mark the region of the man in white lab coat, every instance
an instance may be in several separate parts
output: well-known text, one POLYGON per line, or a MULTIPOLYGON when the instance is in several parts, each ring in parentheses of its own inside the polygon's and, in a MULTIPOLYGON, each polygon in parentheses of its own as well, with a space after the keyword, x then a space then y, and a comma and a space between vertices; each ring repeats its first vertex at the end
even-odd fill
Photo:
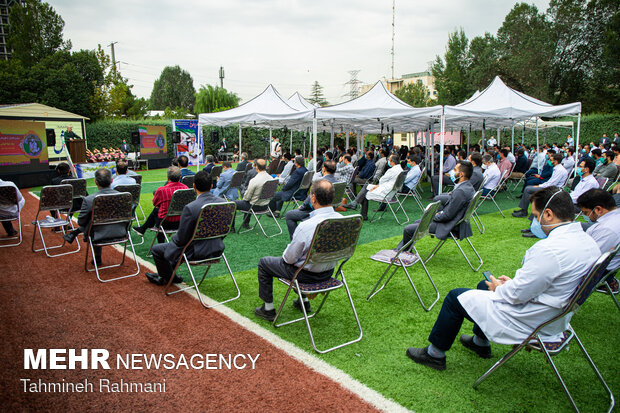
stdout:
MULTIPOLYGON (((465 318, 473 322, 474 336, 461 335, 460 343, 483 358, 492 358, 490 341, 502 344, 516 344, 521 342, 540 324, 560 314, 581 280, 601 254, 600 250, 595 241, 583 231, 579 223, 574 223, 574 207, 569 194, 555 187, 547 187, 532 195, 532 232, 542 239, 526 251, 521 268, 517 270, 513 279, 504 275, 479 283, 476 290, 462 288, 452 289, 445 299, 435 324, 429 336, 430 346, 423 348, 409 348, 405 354, 415 362, 437 370, 444 370, 446 366, 445 352, 449 350, 457 335, 465 318)), ((571 318, 565 317, 541 329, 540 334, 543 341, 558 343, 571 318)))

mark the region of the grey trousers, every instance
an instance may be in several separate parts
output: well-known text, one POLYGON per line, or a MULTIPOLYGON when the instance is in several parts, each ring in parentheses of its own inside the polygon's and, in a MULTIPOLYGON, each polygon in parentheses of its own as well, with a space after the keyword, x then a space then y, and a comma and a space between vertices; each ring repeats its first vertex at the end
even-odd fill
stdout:
POLYGON ((527 186, 529 187, 526 187, 522 195, 519 205, 520 208, 527 211, 530 202, 529 200, 531 195, 538 191, 541 188, 531 186, 527 186))
POLYGON ((292 240, 295 231, 300 222, 305 220, 310 216, 310 211, 303 211, 299 209, 293 209, 295 210, 288 211, 285 216, 286 218, 286 222, 289 233, 290 239, 292 240))

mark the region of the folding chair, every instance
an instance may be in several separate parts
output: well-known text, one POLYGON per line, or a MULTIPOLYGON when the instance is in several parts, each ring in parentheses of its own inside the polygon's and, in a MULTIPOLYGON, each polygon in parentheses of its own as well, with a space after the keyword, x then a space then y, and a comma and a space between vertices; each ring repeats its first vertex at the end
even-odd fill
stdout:
POLYGON ((275 173, 276 175, 280 175, 285 167, 287 163, 286 161, 280 161, 278 164, 278 166, 275 173))
MULTIPOLYGON (((137 209, 140 202, 141 185, 137 184, 131 185, 119 185, 114 188, 118 192, 126 192, 132 194, 132 220, 135 220, 138 226, 141 225, 137 215, 137 209)), ((136 243, 134 246, 138 245, 142 245, 144 242, 144 236, 141 235, 141 239, 140 243, 136 243)), ((131 230, 130 233, 131 236, 131 230)))
POLYGON ((194 288, 201 304, 206 308, 211 308, 221 304, 227 303, 240 297, 240 290, 223 251, 217 257, 210 257, 203 259, 197 259, 189 260, 185 253, 187 249, 193 242, 210 240, 219 238, 224 239, 228 234, 234 223, 234 215, 236 207, 235 202, 225 202, 227 203, 206 204, 201 208, 201 212, 196 224, 194 234, 189 242, 185 245, 164 292, 168 296, 183 291, 194 288), (236 296, 217 303, 212 305, 208 305, 204 302, 200 293, 199 288, 206 276, 212 265, 220 262, 223 259, 237 291, 236 296), (189 272, 193 285, 169 292, 174 276, 182 261, 184 262, 189 272), (207 266, 202 278, 198 284, 191 268, 193 266, 207 266))
POLYGON ((332 206, 332 207, 336 208, 340 206, 345 195, 345 191, 347 186, 347 182, 338 182, 333 184, 334 190, 334 200, 332 206))
MULTIPOLYGON (((525 172, 521 177, 517 179, 515 178, 510 178, 509 176, 508 180, 512 180, 516 182, 512 189, 509 189, 508 184, 507 185, 508 190, 512 193, 517 190, 518 187, 520 183, 522 183, 525 179, 525 172)), ((530 169, 534 158, 529 158, 526 170, 527 172, 530 169)), ((516 166, 516 161, 515 164, 516 166)))
POLYGON ((421 256, 415 246, 415 243, 429 234, 429 227, 441 203, 438 201, 428 205, 424 211, 417 229, 411 240, 399 249, 382 250, 370 257, 371 260, 389 264, 367 297, 367 302, 384 288, 389 282, 399 267, 402 267, 422 307, 426 312, 430 311, 440 298, 439 292, 421 256), (436 293, 436 299, 427 307, 424 303, 407 269, 418 262, 421 264, 436 293), (378 288, 381 283, 392 267, 394 267, 391 273, 381 287, 378 288))
MULTIPOLYGON (((495 198, 500 189, 504 184, 506 180, 510 176, 508 172, 509 171, 505 171, 495 187, 486 195, 481 195, 480 201, 475 210, 476 212, 481 206, 485 200, 491 200, 494 204, 504 219, 506 217, 495 200, 495 198)), ((481 190, 484 188, 481 184, 481 190)))
POLYGON ((344 217, 331 218, 321 222, 316 229, 308 253, 304 262, 290 279, 279 278, 278 280, 288 286, 286 293, 279 307, 273 322, 274 327, 279 327, 304 320, 309 334, 310 340, 315 351, 323 354, 362 340, 362 329, 342 267, 354 253, 357 244, 363 221, 361 215, 352 215, 344 217), (332 347, 325 350, 319 350, 316 345, 310 324, 310 319, 316 316, 322 308, 330 292, 344 286, 359 330, 359 336, 352 340, 332 347), (300 296, 313 296, 325 294, 318 307, 312 314, 308 315, 304 305, 300 305, 304 316, 278 324, 277 321, 292 290, 300 296), (334 263, 340 262, 335 276, 326 281, 313 284, 300 283, 297 279, 298 275, 306 264, 334 263), (337 279, 340 274, 341 280, 337 279))
POLYGON ((133 209, 132 195, 129 193, 119 193, 117 194, 102 194, 95 197, 93 201, 92 216, 91 225, 86 238, 89 245, 85 257, 85 270, 90 272, 95 271, 99 281, 104 283, 138 275, 140 270, 133 243, 129 234, 129 228, 134 214, 133 209), (94 248, 113 245, 124 244, 122 263, 99 267, 96 261, 94 248), (125 260, 127 249, 127 242, 130 245, 136 267, 136 272, 130 274, 108 279, 102 279, 99 272, 101 270, 123 266, 125 260), (96 232, 95 228, 115 224, 126 224, 126 231, 124 236, 118 238, 97 240, 92 240, 96 232), (89 250, 93 257, 93 269, 88 269, 89 250))
MULTIPOLYGON (((254 209, 255 205, 252 205, 248 211, 239 210, 244 214, 251 214, 255 218, 256 222, 251 228, 244 231, 239 231, 239 234, 251 231, 253 231, 257 224, 258 224, 264 236, 270 238, 282 234, 282 229, 275 217, 273 218, 279 230, 278 233, 268 236, 259 220, 264 215, 268 214, 273 217, 273 213, 267 203, 267 207, 265 210, 255 211, 254 209)), ((260 196, 259 197, 259 201, 268 202, 273 198, 276 192, 278 184, 278 179, 274 179, 265 182, 262 187, 260 196)))
POLYGON ((61 184, 70 184, 73 188, 72 207, 67 213, 67 219, 70 220, 74 213, 79 211, 73 210, 73 205, 77 199, 83 200, 82 199, 89 195, 87 189, 87 184, 86 179, 76 178, 74 179, 65 179, 61 181, 61 184))
MULTIPOLYGON (((241 172, 239 171, 234 173, 230 183, 229 186, 229 190, 232 189, 237 189, 237 196, 238 198, 239 190, 244 181, 245 177, 245 172, 241 172)), ((226 200, 227 199, 229 198, 225 196, 226 200)))
POLYGON ((219 177, 222 171, 223 167, 220 165, 214 165, 211 170, 210 175, 211 178, 214 182, 219 177))
POLYGON ((348 200, 348 202, 352 202, 355 197, 355 195, 352 188, 354 184, 353 182, 355 178, 356 178, 359 171, 359 167, 355 166, 354 170, 348 182, 346 187, 345 194, 348 200))
POLYGON ((473 386, 476 390, 480 383, 522 349, 539 351, 543 353, 565 393, 573 409, 577 412, 580 412, 577 406, 553 361, 552 356, 559 354, 562 350, 567 349, 570 342, 574 339, 601 383, 607 392, 610 403, 608 412, 612 411, 615 405, 614 396, 571 325, 564 332, 560 342, 544 342, 540 335, 540 331, 547 326, 566 317, 571 317, 582 305, 605 275, 605 269, 618 251, 618 246, 614 251, 605 253, 598 259, 589 272, 582 280, 569 301, 560 314, 541 324, 525 339, 494 364, 491 368, 476 380, 473 386))
POLYGON ((280 160, 278 159, 273 159, 269 164, 267 172, 269 175, 273 175, 277 173, 276 172, 280 163, 280 160))
POLYGON ((166 215, 161 221, 159 225, 155 228, 149 228, 149 231, 154 231, 156 234, 149 248, 149 252, 147 254, 147 258, 152 256, 151 250, 159 233, 163 233, 166 242, 169 242, 168 235, 176 233, 179 229, 164 229, 163 225, 166 220, 171 217, 180 217, 185 206, 196 199, 196 192, 192 189, 179 189, 174 192, 166 215))
MULTIPOLYGON (((482 189, 476 192, 471 200, 464 216, 454 227, 450 232, 450 236, 453 240, 463 256, 473 271, 475 272, 479 270, 483 264, 483 260, 469 239, 469 237, 464 237, 472 249, 479 260, 479 264, 477 268, 474 267, 462 249, 459 242, 453 232, 459 229, 461 225, 469 222, 471 217, 482 194, 482 189)), ((447 241, 447 237, 445 240, 440 240, 433 250, 424 261, 426 264, 430 260, 445 243, 447 241)))
POLYGON ((253 167, 252 163, 248 163, 246 166, 246 171, 245 171, 246 173, 250 171, 250 170, 254 168, 253 167))
POLYGON ((604 189, 606 184, 607 184, 608 178, 601 177, 597 177, 595 178, 599 185, 600 190, 601 189, 604 189))
POLYGON ((314 171, 307 171, 304 175, 301 183, 297 190, 293 194, 290 199, 284 203, 283 208, 280 214, 282 216, 284 216, 290 205, 294 203, 297 209, 302 203, 296 198, 297 194, 306 193, 312 184, 313 179, 314 175, 314 171))
MULTIPOLYGON (((396 221, 399 225, 403 225, 409 222, 409 218, 402 204, 397 196, 397 192, 401 189, 405 181, 407 172, 403 171, 399 175, 396 180, 392 189, 383 199, 382 201, 368 200, 373 202, 386 203, 388 207, 392 213, 396 221), (396 214, 400 208, 402 209, 404 216, 405 214, 406 221, 400 222, 396 214), (398 204, 396 210, 393 209, 392 204, 398 204)), ((379 211, 377 208, 369 222, 375 222, 375 219, 378 212, 381 212, 379 216, 376 220, 380 220, 385 213, 385 209, 382 211, 379 211)))
POLYGON ((611 289, 611 288, 607 282, 606 283, 606 278, 610 275, 612 275, 617 276, 618 272, 618 269, 607 274, 603 278, 596 287, 603 287, 607 290, 605 292, 597 291, 604 294, 610 295, 618 310, 620 310, 620 304, 617 299, 616 296, 611 289))
POLYGON ((399 192, 395 195, 398 197, 402 197, 402 201, 401 199, 399 204, 404 205, 405 200, 409 197, 413 198, 421 210, 424 211, 424 209, 420 195, 418 193, 418 187, 422 179, 422 175, 420 175, 420 177, 414 187, 409 189, 410 190, 406 193, 399 192))
MULTIPOLYGON (((479 216, 477 213, 477 207, 473 212, 472 216, 472 220, 481 234, 484 234, 486 229, 479 216)), ((483 177, 483 180, 480 186, 481 190, 484 186, 488 178, 488 175, 487 177, 483 177)))
POLYGON ((0 186, 0 207, 6 209, 13 207, 16 207, 17 212, 14 216, 0 217, 0 222, 12 221, 17 220, 18 222, 18 236, 12 236, 2 239, 1 247, 6 247, 19 246, 23 242, 21 219, 21 210, 20 212, 17 191, 19 190, 12 186, 0 186), (5 243, 9 240, 18 240, 18 243, 5 243))
POLYGON ((428 173, 427 166, 423 166, 422 170, 419 181, 418 180, 418 185, 416 185, 415 192, 421 200, 423 191, 420 187, 419 183, 422 182, 425 177, 428 178, 428 173))
POLYGON ((72 208, 73 188, 70 184, 65 185, 45 186, 41 189, 39 207, 33 225, 35 226, 34 231, 32 245, 32 251, 37 252, 44 251, 48 257, 55 257, 75 253, 80 251, 80 246, 77 242, 77 249, 72 251, 56 254, 51 254, 47 251, 58 248, 62 248, 65 245, 66 241, 59 245, 47 246, 45 240, 42 229, 61 228, 63 235, 66 233, 65 229, 68 225, 74 230, 73 221, 70 219, 61 219, 59 211, 68 211, 72 208), (47 215, 46 219, 39 220, 39 214, 44 211, 55 211, 59 214, 57 219, 47 215), (39 249, 35 249, 35 243, 37 231, 41 239, 43 248, 39 249))
POLYGON ((192 190, 194 181, 195 176, 193 175, 186 175, 181 179, 181 183, 185 185, 192 190))
MULTIPOLYGON (((137 184, 141 185, 143 176, 138 174, 134 175, 131 175, 129 176, 135 180, 137 184)), ((140 209, 144 221, 146 218, 146 216, 140 204, 138 204, 138 208, 140 209)))

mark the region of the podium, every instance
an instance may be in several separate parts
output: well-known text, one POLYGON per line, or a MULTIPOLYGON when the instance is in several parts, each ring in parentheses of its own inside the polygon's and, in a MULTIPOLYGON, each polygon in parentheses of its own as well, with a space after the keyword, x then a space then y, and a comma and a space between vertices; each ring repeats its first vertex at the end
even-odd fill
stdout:
POLYGON ((72 160, 74 164, 79 164, 86 163, 86 139, 80 139, 78 140, 69 140, 65 142, 67 146, 72 160))

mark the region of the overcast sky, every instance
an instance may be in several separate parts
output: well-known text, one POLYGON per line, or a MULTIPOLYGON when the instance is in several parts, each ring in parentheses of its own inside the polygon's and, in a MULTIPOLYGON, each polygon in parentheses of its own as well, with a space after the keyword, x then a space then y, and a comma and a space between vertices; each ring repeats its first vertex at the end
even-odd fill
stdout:
MULTIPOLYGON (((219 84, 218 71, 221 65, 225 70, 224 87, 236 93, 244 100, 251 99, 271 83, 287 98, 296 91, 307 97, 315 79, 323 86, 326 99, 331 103, 344 102, 350 70, 360 70, 358 78, 365 83, 373 83, 384 77, 391 78, 392 0, 184 0, 123 0, 48 0, 65 21, 64 37, 72 41, 74 50, 89 49, 115 41, 116 60, 120 62, 121 73, 134 85, 133 92, 138 96, 149 98, 153 83, 166 65, 178 65, 192 75, 196 89, 205 84, 219 84)), ((395 76, 425 70, 438 53, 443 55, 448 36, 455 28, 462 27, 469 38, 489 32, 495 34, 515 2, 504 0, 396 0, 395 39, 395 76)), ((549 0, 532 0, 542 11, 547 8, 549 0)))

